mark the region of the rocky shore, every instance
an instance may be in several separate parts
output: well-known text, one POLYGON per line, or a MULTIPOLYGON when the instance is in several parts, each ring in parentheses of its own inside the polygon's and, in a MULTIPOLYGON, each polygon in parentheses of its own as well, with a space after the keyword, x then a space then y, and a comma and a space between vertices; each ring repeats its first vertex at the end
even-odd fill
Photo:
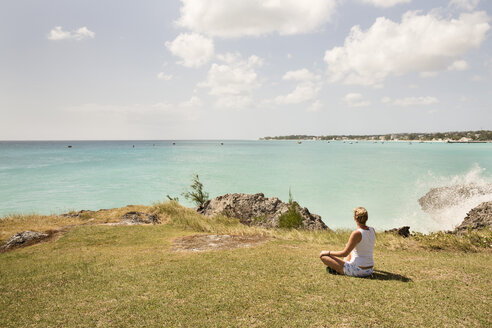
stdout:
POLYGON ((459 234, 463 234, 470 230, 474 230, 483 229, 487 228, 492 229, 492 201, 487 201, 489 202, 484 202, 479 205, 468 212, 462 223, 457 227, 455 231, 459 234))
MULTIPOLYGON (((205 202, 196 208, 195 211, 205 216, 223 215, 233 218, 237 218, 242 224, 267 228, 279 228, 281 218, 294 208, 300 219, 300 224, 298 228, 308 230, 330 230, 322 220, 321 216, 312 213, 306 208, 301 206, 296 202, 286 203, 275 197, 266 198, 263 193, 251 194, 234 193, 219 196, 205 202)), ((72 212, 58 216, 58 218, 75 218, 83 220, 83 224, 116 225, 163 224, 162 217, 149 207, 140 206, 144 211, 133 210, 135 205, 130 205, 124 208, 108 210, 72 212), (115 211, 121 213, 108 221, 108 213, 115 211), (94 222, 94 217, 100 218, 94 222)), ((462 235, 474 230, 487 229, 492 229, 492 201, 482 203, 469 211, 460 225, 453 231, 448 232, 462 235)), ((67 225, 58 230, 40 231, 22 231, 11 236, 0 248, 0 253, 48 240, 54 236, 78 225, 67 225)), ((471 190, 456 186, 447 188, 436 188, 420 199, 423 208, 429 209, 439 207, 445 200, 438 191, 453 192, 463 195, 480 192, 479 187, 471 190)), ((394 233, 406 238, 411 235, 409 226, 384 231, 390 233, 394 233)))
MULTIPOLYGON (((209 200, 197 207, 196 211, 201 214, 210 216, 219 214, 239 219, 241 223, 251 226, 261 226, 267 228, 279 228, 279 218, 289 211, 289 204, 283 202, 276 197, 266 198, 263 193, 251 194, 235 193, 233 194, 226 194, 209 200)), ((324 230, 329 229, 324 223, 319 215, 310 213, 308 209, 294 202, 294 206, 302 218, 302 224, 300 228, 311 230, 324 230)))

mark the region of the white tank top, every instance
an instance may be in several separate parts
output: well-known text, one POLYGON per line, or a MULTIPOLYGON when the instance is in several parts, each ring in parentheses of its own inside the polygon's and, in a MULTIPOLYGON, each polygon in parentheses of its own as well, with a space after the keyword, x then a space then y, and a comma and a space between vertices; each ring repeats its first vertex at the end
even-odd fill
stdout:
POLYGON ((362 236, 361 240, 355 247, 352 251, 351 260, 348 262, 354 264, 360 267, 366 267, 374 265, 373 256, 373 251, 375 243, 375 232, 373 228, 369 226, 369 230, 365 230, 360 228, 356 230, 361 232, 362 236))

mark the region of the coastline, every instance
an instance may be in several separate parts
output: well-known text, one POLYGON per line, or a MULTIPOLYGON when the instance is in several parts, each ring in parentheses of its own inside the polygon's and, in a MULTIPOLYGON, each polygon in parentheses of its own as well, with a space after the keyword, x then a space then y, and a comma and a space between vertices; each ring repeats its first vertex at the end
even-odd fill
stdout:
POLYGON ((448 139, 442 140, 398 140, 400 139, 392 140, 378 140, 356 139, 348 139, 350 138, 342 139, 332 139, 328 140, 316 139, 315 140, 311 139, 261 139, 261 138, 257 140, 264 141, 292 141, 315 142, 350 142, 373 143, 416 143, 414 144, 421 143, 434 143, 469 144, 485 144, 492 143, 492 140, 482 141, 457 141, 448 139))
POLYGON ((146 206, 132 206, 95 212, 74 212, 62 217, 16 217, 7 222, 0 220, 0 231, 5 231, 5 225, 19 229, 52 229, 51 234, 39 242, 0 253, 0 327, 29 326, 92 326, 96 325, 124 327, 147 326, 180 326, 185 321, 190 327, 225 326, 255 326, 260 322, 267 327, 287 326, 308 327, 320 321, 329 326, 367 326, 368 314, 344 317, 339 314, 351 312, 354 303, 346 299, 348 293, 366 300, 364 306, 377 326, 400 327, 422 323, 432 326, 488 326, 488 302, 463 302, 463 292, 489 296, 492 256, 492 233, 485 231, 463 236, 445 233, 415 234, 405 238, 392 232, 378 232, 375 250, 375 272, 370 278, 356 278, 328 274, 319 259, 320 250, 344 248, 352 230, 314 231, 250 227, 222 216, 205 217, 176 203, 169 202, 146 206), (408 299, 420 300, 412 305, 412 311, 408 311, 408 299), (153 223, 143 223, 154 214, 153 223), (344 293, 333 293, 341 285, 344 293), (121 225, 124 216, 129 221, 121 225), (463 322, 463 310, 467 321, 463 322))
MULTIPOLYGON (((454 213, 444 212, 435 219, 421 211, 417 200, 433 188, 454 184, 474 183, 479 184, 491 182, 490 167, 492 152, 488 151, 491 144, 447 145, 443 143, 408 144, 403 141, 373 144, 367 141, 355 143, 313 141, 305 142, 301 145, 288 141, 272 142, 242 141, 221 143, 213 142, 161 143, 155 142, 93 142, 73 143, 73 148, 68 148, 62 143, 27 143, 21 147, 0 148, 0 175, 4 188, 0 188, 0 196, 4 201, 0 207, 0 216, 15 213, 55 214, 76 210, 120 207, 129 204, 151 204, 165 199, 166 193, 177 198, 188 188, 191 176, 195 173, 200 174, 206 190, 214 197, 227 193, 261 193, 287 201, 289 188, 297 201, 321 216, 326 224, 333 228, 344 228, 351 224, 345 219, 350 217, 352 208, 363 205, 371 211, 376 226, 386 229, 407 225, 420 232, 442 230, 442 223, 448 222, 447 230, 459 224, 473 204, 454 209, 454 213)), ((186 200, 181 199, 183 204, 191 206, 186 200)))
POLYGON ((379 141, 383 142, 390 141, 415 142, 424 142, 428 141, 435 142, 460 143, 488 143, 492 142, 492 131, 486 130, 478 130, 474 131, 455 131, 428 133, 392 133, 388 134, 348 135, 327 135, 323 136, 305 135, 291 135, 287 136, 265 137, 260 138, 260 140, 302 140, 345 141, 379 141))

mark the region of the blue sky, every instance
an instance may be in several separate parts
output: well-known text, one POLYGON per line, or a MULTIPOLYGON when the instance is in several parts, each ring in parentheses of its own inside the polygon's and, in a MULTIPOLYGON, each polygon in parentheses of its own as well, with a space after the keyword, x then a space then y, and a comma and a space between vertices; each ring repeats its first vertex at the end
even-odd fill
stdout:
POLYGON ((0 2, 0 140, 115 139, 254 139, 269 135, 304 134, 357 134, 492 129, 492 83, 491 2, 483 0, 422 1, 418 0, 274 0, 254 1, 232 0, 121 1, 19 1, 0 2))

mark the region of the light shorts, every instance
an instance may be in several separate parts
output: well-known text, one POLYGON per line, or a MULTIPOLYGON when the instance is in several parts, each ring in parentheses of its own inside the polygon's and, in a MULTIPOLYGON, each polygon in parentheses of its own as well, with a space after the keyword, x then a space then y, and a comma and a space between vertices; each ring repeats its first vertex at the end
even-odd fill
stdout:
POLYGON ((344 265, 344 274, 348 276, 359 277, 365 277, 369 276, 373 274, 373 268, 366 269, 362 269, 360 268, 356 265, 355 264, 346 262, 344 265))

